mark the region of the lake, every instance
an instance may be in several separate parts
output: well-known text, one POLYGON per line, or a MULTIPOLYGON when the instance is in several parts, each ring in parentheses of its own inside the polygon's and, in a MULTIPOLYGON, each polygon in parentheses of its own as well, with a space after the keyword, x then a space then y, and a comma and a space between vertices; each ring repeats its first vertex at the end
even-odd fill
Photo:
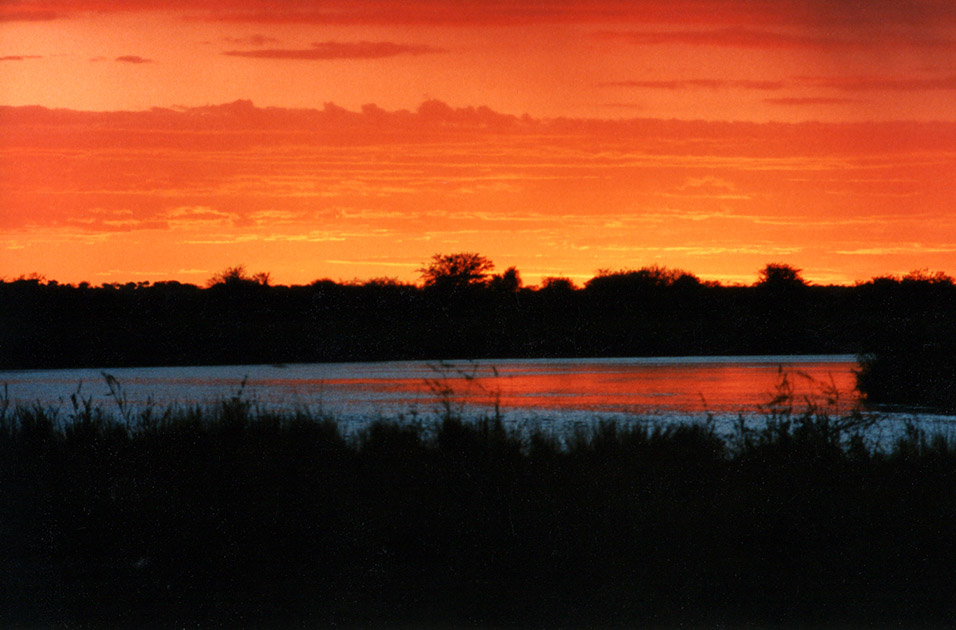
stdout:
MULTIPOLYGON (((510 425, 550 423, 557 428, 604 419, 668 421, 704 420, 708 414, 726 422, 742 416, 763 417, 782 386, 791 393, 795 408, 802 411, 808 403, 832 413, 847 413, 858 406, 853 355, 823 355, 815 356, 779 356, 501 360, 435 362, 413 361, 359 363, 129 368, 105 369, 118 380, 131 406, 206 405, 239 394, 264 408, 284 410, 304 409, 331 414, 348 426, 358 427, 376 418, 429 419, 449 410, 470 417, 493 412, 497 405, 510 425)), ((71 395, 77 393, 108 409, 117 409, 100 369, 0 371, 0 384, 6 383, 11 404, 39 404, 60 409, 67 416, 72 410, 71 395)), ((896 421, 913 417, 911 413, 894 413, 896 421)), ((934 416, 939 422, 953 419, 934 416)))
POLYGON ((271 406, 320 406, 337 413, 367 413, 371 411, 407 411, 410 405, 426 409, 441 403, 440 389, 457 401, 479 407, 493 404, 496 397, 504 408, 548 410, 578 409, 593 412, 651 413, 752 410, 769 401, 784 374, 795 384, 798 394, 817 398, 824 386, 836 389, 846 405, 855 402, 853 369, 857 366, 853 355, 822 355, 812 356, 685 357, 586 359, 509 359, 466 361, 410 361, 347 363, 0 371, 0 383, 8 383, 12 401, 30 403, 38 401, 45 405, 63 403, 76 391, 108 401, 110 396, 102 373, 114 375, 133 404, 144 404, 150 396, 155 403, 205 404, 235 395, 245 380, 244 394, 271 406))

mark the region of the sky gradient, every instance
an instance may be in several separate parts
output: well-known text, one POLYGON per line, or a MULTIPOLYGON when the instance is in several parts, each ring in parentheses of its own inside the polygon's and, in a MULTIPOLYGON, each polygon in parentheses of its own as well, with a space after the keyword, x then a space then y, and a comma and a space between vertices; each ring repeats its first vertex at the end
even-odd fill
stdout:
POLYGON ((923 268, 956 274, 956 4, 948 1, 696 0, 609 2, 330 2, 113 0, 0 1, 0 276, 11 279, 34 271, 67 283, 174 279, 202 284, 218 270, 241 263, 282 283, 395 277, 409 281, 434 252, 479 251, 502 268, 515 264, 529 284, 551 275, 584 281, 598 271, 656 264, 687 269, 705 279, 750 283, 768 261, 794 264, 812 281, 846 283, 923 268))

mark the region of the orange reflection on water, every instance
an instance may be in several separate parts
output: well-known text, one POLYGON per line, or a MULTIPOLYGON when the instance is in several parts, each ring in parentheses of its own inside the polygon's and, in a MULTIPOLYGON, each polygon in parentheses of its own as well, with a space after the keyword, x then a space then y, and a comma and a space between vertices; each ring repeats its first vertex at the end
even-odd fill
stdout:
MULTIPOLYGON (((844 413, 857 405, 853 356, 696 357, 643 359, 492 360, 472 362, 433 363, 417 361, 373 363, 134 368, 119 368, 109 371, 122 386, 122 395, 133 405, 167 404, 206 405, 236 396, 271 409, 319 409, 340 417, 359 418, 451 411, 469 416, 488 412, 497 404, 505 414, 530 416, 625 414, 699 418, 709 412, 728 415, 764 413, 783 380, 788 384, 794 411, 804 411, 807 401, 830 413, 844 413)), ((115 403, 103 384, 99 369, 4 372, 13 404, 62 406, 78 388, 78 383, 88 383, 82 393, 109 407, 115 403)))
POLYGON ((503 409, 583 410, 599 412, 650 413, 735 413, 767 410, 779 393, 787 394, 786 400, 777 402, 802 412, 809 405, 831 412, 847 412, 858 403, 852 361, 801 361, 790 364, 769 361, 645 360, 616 360, 539 361, 529 362, 515 361, 471 363, 461 366, 447 365, 442 368, 396 378, 379 378, 362 381, 338 380, 325 382, 326 387, 391 393, 394 402, 413 403, 441 406, 443 400, 456 405, 487 407, 497 404, 503 409))

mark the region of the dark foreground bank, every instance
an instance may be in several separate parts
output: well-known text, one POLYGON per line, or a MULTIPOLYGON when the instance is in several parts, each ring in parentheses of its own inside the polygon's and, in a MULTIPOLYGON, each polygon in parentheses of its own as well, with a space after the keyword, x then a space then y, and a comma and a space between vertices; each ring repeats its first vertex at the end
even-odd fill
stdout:
POLYGON ((495 419, 467 424, 450 417, 425 427, 379 422, 354 441, 344 439, 333 422, 304 415, 274 415, 233 398, 212 409, 118 414, 115 420, 79 401, 75 412, 59 415, 38 408, 3 409, 0 434, 0 625, 123 627, 382 625, 580 626, 769 623, 795 626, 905 622, 907 626, 945 625, 956 619, 956 442, 912 432, 893 446, 879 451, 857 434, 857 419, 813 415, 770 418, 767 429, 720 437, 707 425, 623 429, 607 424, 559 443, 546 435, 519 436, 506 432, 495 419))

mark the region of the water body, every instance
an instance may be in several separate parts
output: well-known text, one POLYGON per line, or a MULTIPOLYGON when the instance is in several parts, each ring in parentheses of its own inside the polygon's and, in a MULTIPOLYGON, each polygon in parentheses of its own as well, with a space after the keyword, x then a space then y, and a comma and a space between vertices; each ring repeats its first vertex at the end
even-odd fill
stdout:
MULTIPOLYGON (((130 407, 210 405, 238 394, 265 409, 290 411, 303 409, 336 417, 347 434, 379 418, 427 422, 449 411, 470 418, 500 412, 510 428, 543 428, 561 433, 605 419, 623 422, 664 422, 699 421, 712 417, 727 429, 741 416, 758 421, 773 409, 791 405, 798 414, 809 406, 837 416, 860 408, 854 372, 858 365, 852 355, 783 356, 504 360, 432 362, 396 362, 93 369, 0 371, 0 385, 6 385, 10 403, 58 408, 65 418, 73 411, 72 394, 114 412, 118 408, 103 375, 104 370, 116 378, 130 407), (780 393, 789 394, 789 403, 773 403, 780 393)), ((881 410, 881 427, 892 436, 907 422, 914 421, 931 430, 955 431, 956 417, 881 410)))
MULTIPOLYGON (((118 380, 131 406, 206 405, 239 394, 265 408, 285 410, 302 409, 328 413, 348 422, 374 418, 428 418, 449 409, 467 416, 493 412, 497 406, 510 421, 583 421, 598 418, 643 418, 655 420, 700 420, 711 414, 720 417, 764 415, 783 385, 799 410, 810 404, 833 413, 846 413, 859 405, 855 388, 855 357, 848 355, 817 356, 773 356, 457 361, 123 368, 105 370, 118 380)), ((11 404, 38 404, 71 412, 73 393, 108 408, 116 408, 103 375, 103 369, 0 371, 0 382, 7 385, 11 404)))

